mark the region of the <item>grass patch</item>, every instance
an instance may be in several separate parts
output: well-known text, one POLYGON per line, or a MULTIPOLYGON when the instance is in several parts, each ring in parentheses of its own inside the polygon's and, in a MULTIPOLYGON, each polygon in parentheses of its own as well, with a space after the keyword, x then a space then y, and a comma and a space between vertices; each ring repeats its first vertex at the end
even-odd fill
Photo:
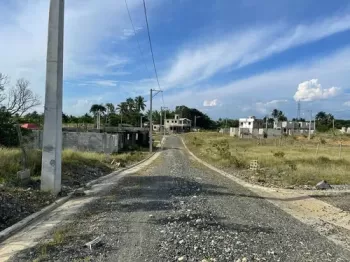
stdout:
POLYGON ((184 138, 189 149, 201 158, 218 167, 239 170, 247 170, 251 160, 257 160, 261 169, 258 173, 252 173, 248 171, 238 173, 244 173, 246 177, 254 177, 255 180, 263 180, 268 183, 280 186, 297 185, 314 185, 321 180, 326 180, 330 183, 335 184, 350 184, 350 175, 347 173, 350 166, 350 140, 345 136, 315 136, 312 140, 302 137, 284 137, 276 139, 241 139, 211 132, 201 133, 190 133, 184 134, 184 138), (342 146, 341 156, 339 158, 339 144, 341 140, 342 146))
MULTIPOLYGON (((77 169, 89 167, 94 168, 99 168, 106 171, 106 172, 111 170, 116 167, 111 165, 112 160, 117 163, 120 163, 120 167, 126 166, 133 163, 140 161, 148 154, 147 152, 135 151, 125 153, 108 155, 102 153, 90 152, 85 152, 70 150, 63 150, 62 157, 62 169, 63 175, 73 173, 71 172, 76 172, 77 169)), ((16 183, 17 178, 16 173, 22 169, 21 160, 21 153, 20 149, 0 148, 0 183, 16 183)), ((31 175, 34 180, 40 176, 41 168, 41 159, 42 155, 40 150, 30 150, 28 153, 28 167, 31 171, 31 175)))

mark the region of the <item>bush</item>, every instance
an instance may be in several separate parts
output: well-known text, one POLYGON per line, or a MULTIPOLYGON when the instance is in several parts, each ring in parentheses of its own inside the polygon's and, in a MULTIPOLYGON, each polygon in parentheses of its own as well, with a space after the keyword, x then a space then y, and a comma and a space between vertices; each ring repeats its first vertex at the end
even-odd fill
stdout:
POLYGON ((326 144, 326 140, 324 138, 320 138, 320 143, 322 144, 326 144))
POLYGON ((297 170, 297 167, 295 163, 291 161, 286 161, 286 163, 291 170, 293 171, 297 170))
POLYGON ((276 152, 273 154, 275 157, 282 158, 285 156, 285 153, 281 151, 277 151, 279 152, 276 152))
POLYGON ((318 157, 317 161, 323 163, 328 163, 332 161, 327 157, 321 156, 319 157, 318 157))

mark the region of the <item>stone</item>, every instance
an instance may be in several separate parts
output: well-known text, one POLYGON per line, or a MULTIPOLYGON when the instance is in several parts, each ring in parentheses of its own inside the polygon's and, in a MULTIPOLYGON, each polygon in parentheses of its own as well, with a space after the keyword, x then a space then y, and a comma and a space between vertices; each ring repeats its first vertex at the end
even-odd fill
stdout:
POLYGON ((24 170, 18 171, 17 174, 18 179, 22 180, 20 181, 25 181, 30 179, 30 169, 26 169, 24 170))
POLYGON ((331 189, 333 187, 329 186, 331 185, 326 182, 328 181, 323 180, 321 181, 320 182, 316 184, 316 189, 321 190, 331 189))
POLYGON ((78 189, 74 191, 74 196, 85 196, 86 195, 84 189, 78 189))
POLYGON ((185 256, 182 256, 178 258, 178 261, 186 261, 185 256))

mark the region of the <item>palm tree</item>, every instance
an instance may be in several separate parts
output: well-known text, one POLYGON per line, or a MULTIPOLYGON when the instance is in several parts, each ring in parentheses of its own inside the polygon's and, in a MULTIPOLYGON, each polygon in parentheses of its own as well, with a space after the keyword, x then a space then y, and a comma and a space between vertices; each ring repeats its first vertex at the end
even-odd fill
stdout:
POLYGON ((140 96, 137 96, 134 100, 135 107, 138 112, 144 111, 146 107, 145 101, 144 97, 140 96))
POLYGON ((122 102, 117 106, 117 110, 118 110, 120 114, 126 114, 128 111, 128 104, 126 102, 122 102))
POLYGON ((129 97, 126 101, 126 103, 128 107, 128 111, 131 112, 135 109, 135 103, 134 99, 130 98, 129 97))
POLYGON ((122 102, 117 106, 117 110, 118 110, 121 117, 121 124, 122 122, 122 118, 123 114, 127 114, 128 110, 128 104, 126 102, 122 102))
POLYGON ((95 118, 96 116, 96 121, 98 116, 104 115, 104 114, 106 111, 106 107, 104 107, 104 106, 100 104, 101 105, 97 104, 93 104, 90 109, 90 111, 94 116, 95 118))
POLYGON ((277 117, 278 119, 279 114, 279 110, 277 109, 273 109, 272 113, 271 114, 272 117, 276 119, 277 117))
POLYGON ((105 106, 107 110, 107 114, 109 115, 115 113, 115 106, 111 103, 106 103, 105 106))
POLYGON ((100 108, 98 104, 93 104, 90 109, 90 113, 92 113, 95 117, 100 108))

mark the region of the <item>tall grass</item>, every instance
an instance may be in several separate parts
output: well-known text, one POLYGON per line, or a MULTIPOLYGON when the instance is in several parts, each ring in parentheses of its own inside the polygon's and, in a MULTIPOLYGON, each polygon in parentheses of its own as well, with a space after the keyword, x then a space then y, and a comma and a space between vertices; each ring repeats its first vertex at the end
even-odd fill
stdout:
MULTIPOLYGON (((128 164, 142 160, 147 153, 139 152, 138 151, 111 155, 107 155, 102 153, 88 152, 81 152, 67 149, 62 152, 62 164, 63 168, 69 166, 80 166, 103 167, 108 167, 112 160, 120 162, 122 166, 128 165, 128 164)), ((19 149, 0 148, 0 183, 2 183, 16 179, 16 173, 22 169, 21 160, 21 150, 19 149)), ((27 164, 32 176, 39 176, 41 169, 41 159, 42 155, 40 150, 29 150, 28 155, 27 164)))
POLYGON ((218 166, 226 168, 233 168, 241 170, 249 168, 249 164, 251 160, 257 160, 263 171, 253 175, 258 176, 270 183, 287 185, 304 184, 311 184, 313 185, 321 180, 326 180, 333 184, 350 184, 350 175, 348 170, 350 169, 350 146, 343 145, 340 158, 339 155, 338 136, 334 139, 327 137, 325 142, 316 136, 310 141, 303 138, 294 139, 289 137, 283 138, 281 140, 269 139, 262 140, 252 139, 242 139, 226 136, 216 133, 190 133, 185 135, 185 139, 190 149, 200 157, 218 166))

